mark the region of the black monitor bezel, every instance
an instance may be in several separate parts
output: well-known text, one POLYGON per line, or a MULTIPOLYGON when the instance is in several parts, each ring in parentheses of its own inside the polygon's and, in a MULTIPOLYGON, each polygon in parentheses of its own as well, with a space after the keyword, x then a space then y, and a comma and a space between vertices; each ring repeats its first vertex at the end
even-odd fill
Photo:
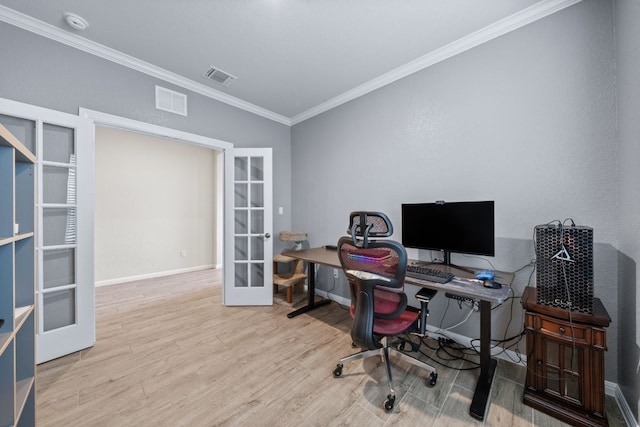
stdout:
MULTIPOLYGON (((404 247, 425 250, 444 251, 447 263, 451 254, 453 253, 482 256, 495 256, 495 201, 487 200, 483 201, 436 202, 426 203, 403 203, 401 207, 402 221, 402 243, 404 247), (472 236, 465 237, 465 243, 460 245, 460 241, 455 241, 448 244, 440 243, 434 243, 439 240, 425 235, 431 228, 424 230, 425 226, 434 228, 435 224, 428 224, 429 219, 418 220, 414 218, 409 222, 407 217, 409 209, 435 212, 437 210, 444 212, 448 210, 454 210, 467 216, 455 219, 450 219, 440 224, 439 228, 444 228, 449 230, 457 224, 465 226, 467 230, 471 230, 472 236), (484 213, 481 218, 468 216, 475 209, 484 213), (416 229, 421 230, 416 241, 416 229), (475 236, 480 240, 475 242, 470 241, 475 236)), ((439 235, 446 230, 438 230, 439 235)))

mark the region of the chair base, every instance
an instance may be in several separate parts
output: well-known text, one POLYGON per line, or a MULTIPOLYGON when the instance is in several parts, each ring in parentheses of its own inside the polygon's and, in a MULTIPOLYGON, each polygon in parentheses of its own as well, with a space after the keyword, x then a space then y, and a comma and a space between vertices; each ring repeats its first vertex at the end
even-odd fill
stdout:
POLYGON ((409 355, 398 350, 394 347, 390 346, 390 342, 388 337, 384 337, 382 341, 383 346, 379 349, 365 350, 355 354, 342 358, 337 365, 333 372, 335 377, 341 376, 344 363, 350 362, 375 356, 380 356, 384 360, 389 384, 389 394, 383 405, 386 411, 392 411, 395 399, 395 390, 392 377, 390 359, 390 353, 394 354, 402 360, 406 361, 412 365, 431 372, 429 378, 428 385, 431 387, 435 386, 437 381, 437 373, 436 368, 409 355))

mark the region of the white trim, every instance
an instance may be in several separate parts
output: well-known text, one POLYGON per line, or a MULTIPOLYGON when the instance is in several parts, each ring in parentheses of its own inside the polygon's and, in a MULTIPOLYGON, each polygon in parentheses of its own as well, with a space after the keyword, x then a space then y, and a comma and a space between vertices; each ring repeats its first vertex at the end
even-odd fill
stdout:
POLYGON ((291 118, 291 126, 301 122, 366 94, 450 58, 545 17, 577 3, 583 0, 543 0, 536 4, 513 14, 509 16, 431 52, 350 90, 344 93, 292 117, 291 118))
POLYGON ((357 87, 301 113, 290 118, 292 126, 380 88, 464 52, 524 26, 575 4, 583 0, 542 0, 536 4, 513 14, 505 18, 431 52, 357 87))
POLYGON ((0 4, 0 20, 15 26, 127 67, 192 91, 199 94, 288 126, 294 125, 396 81, 517 29, 575 4, 583 0, 543 0, 530 7, 522 10, 455 41, 342 94, 290 118, 239 99, 151 64, 71 33, 18 12, 0 4))
POLYGON ((79 116, 91 119, 97 124, 115 128, 128 130, 145 134, 163 137, 183 142, 187 142, 204 147, 221 150, 227 150, 233 148, 232 143, 216 139, 160 126, 134 120, 84 108, 79 108, 79 116))
POLYGON ((341 305, 348 307, 350 306, 350 299, 335 294, 329 293, 326 291, 320 289, 316 289, 314 294, 321 296, 321 297, 329 299, 336 302, 341 305))
POLYGON ((0 20, 15 26, 83 51, 176 85, 232 106, 283 124, 290 126, 290 120, 286 117, 219 91, 154 65, 87 39, 73 34, 4 6, 0 4, 0 20))
POLYGON ((170 270, 139 275, 118 278, 94 282, 96 287, 108 286, 132 282, 142 280, 162 277, 198 271, 217 268, 212 264, 204 265, 179 269, 170 270))
POLYGON ((609 381, 605 381, 605 394, 615 397, 615 399, 625 420, 627 426, 631 426, 640 427, 640 425, 636 419, 633 411, 629 405, 623 393, 618 384, 609 381))

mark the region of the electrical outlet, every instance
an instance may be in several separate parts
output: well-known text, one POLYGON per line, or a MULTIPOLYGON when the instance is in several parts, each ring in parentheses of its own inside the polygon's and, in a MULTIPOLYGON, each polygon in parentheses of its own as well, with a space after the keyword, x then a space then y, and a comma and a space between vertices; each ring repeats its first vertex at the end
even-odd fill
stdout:
POLYGON ((337 279, 339 276, 339 270, 335 268, 333 270, 333 277, 337 279))
POLYGON ((180 255, 181 253, 181 257, 186 257, 187 255, 187 253, 185 249, 183 249, 182 251, 181 249, 180 255))

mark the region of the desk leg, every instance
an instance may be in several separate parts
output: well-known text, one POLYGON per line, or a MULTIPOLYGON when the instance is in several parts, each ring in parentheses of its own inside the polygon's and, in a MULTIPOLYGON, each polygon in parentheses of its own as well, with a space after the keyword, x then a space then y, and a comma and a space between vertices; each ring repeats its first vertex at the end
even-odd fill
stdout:
POLYGON ((470 412, 471 416, 479 420, 484 420, 488 407, 492 384, 493 379, 497 365, 497 361, 491 357, 490 351, 491 343, 491 303, 487 301, 480 301, 480 315, 481 319, 480 332, 480 374, 471 405, 470 412))
POLYGON ((322 300, 316 303, 315 300, 315 263, 309 262, 308 269, 308 300, 307 305, 287 314, 287 318, 292 318, 324 305, 329 304, 331 300, 327 299, 322 300))

